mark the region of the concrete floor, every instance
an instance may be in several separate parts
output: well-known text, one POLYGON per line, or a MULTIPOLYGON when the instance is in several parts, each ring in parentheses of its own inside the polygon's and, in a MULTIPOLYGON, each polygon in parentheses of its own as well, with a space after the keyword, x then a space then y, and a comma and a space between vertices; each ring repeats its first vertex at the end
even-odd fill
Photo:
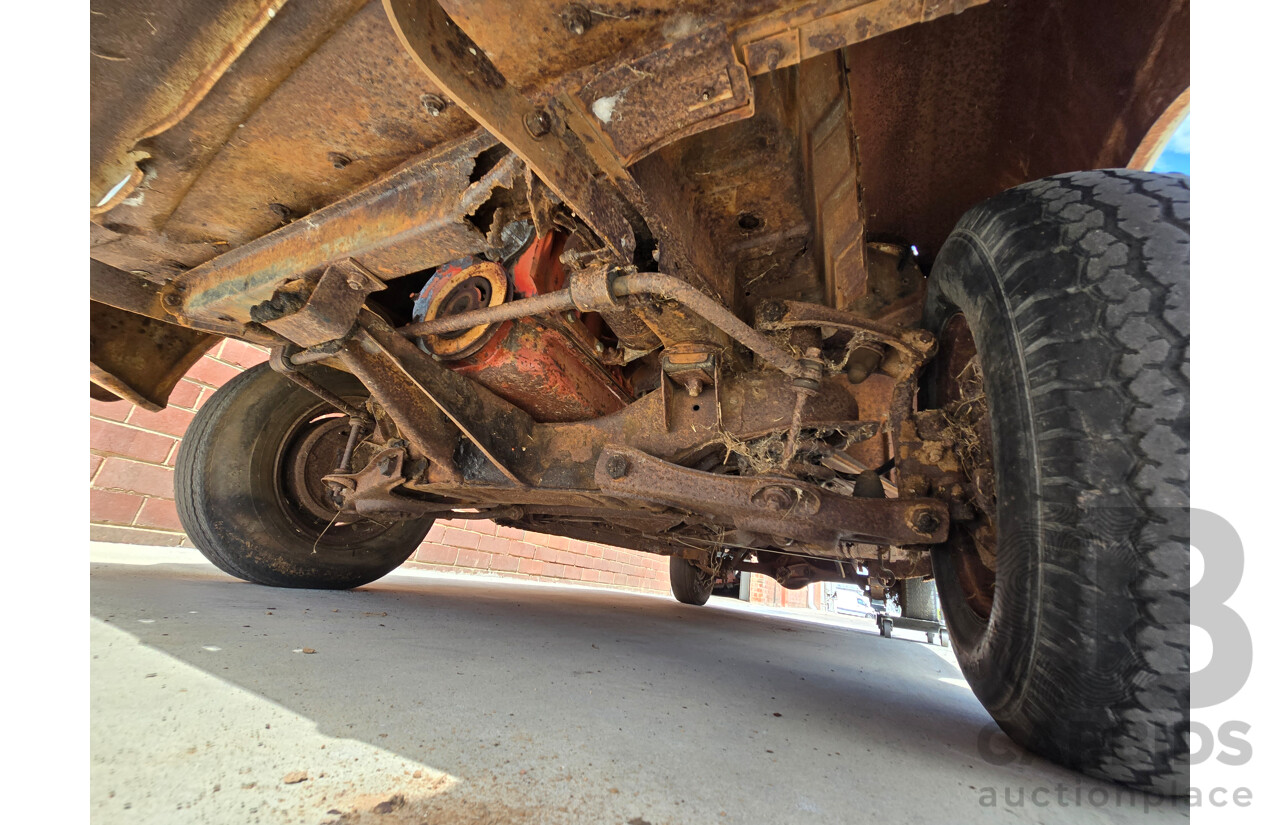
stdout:
POLYGON ((352 593, 278 590, 242 583, 218 572, 193 550, 93 545, 91 551, 91 801, 94 823, 382 823, 587 823, 994 822, 1183 821, 1187 808, 1096 783, 1021 752, 998 733, 986 751, 1009 755, 1009 765, 982 758, 981 740, 990 723, 948 653, 907 631, 882 640, 869 620, 813 622, 717 597, 706 608, 685 607, 666 597, 407 570, 352 593))

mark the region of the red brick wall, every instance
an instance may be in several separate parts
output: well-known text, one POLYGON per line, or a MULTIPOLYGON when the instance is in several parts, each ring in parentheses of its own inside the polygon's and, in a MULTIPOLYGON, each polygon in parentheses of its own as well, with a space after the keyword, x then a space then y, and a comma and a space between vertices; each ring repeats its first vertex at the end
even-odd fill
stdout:
POLYGON ((750 580, 750 602, 771 606, 781 606, 783 590, 777 582, 773 579, 761 574, 752 574, 750 580))
MULTIPOLYGON (((124 402, 90 401, 90 533, 93 540, 129 543, 190 546, 179 524, 173 499, 173 467, 179 442, 195 413, 215 389, 246 368, 266 360, 265 350, 229 338, 216 346, 192 368, 174 390, 167 409, 155 414, 124 402)), ((438 521, 408 564, 559 581, 581 582, 667 593, 669 586, 666 559, 656 555, 498 526, 487 520, 438 521)))

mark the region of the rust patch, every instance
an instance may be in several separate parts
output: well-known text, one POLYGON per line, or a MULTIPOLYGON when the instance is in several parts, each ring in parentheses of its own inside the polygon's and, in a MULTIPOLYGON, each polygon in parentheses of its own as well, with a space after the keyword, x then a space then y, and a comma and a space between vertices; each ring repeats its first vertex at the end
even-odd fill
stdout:
POLYGON ((786 7, 772 14, 767 14, 741 25, 734 33, 751 74, 756 75, 782 68, 917 23, 960 12, 988 0, 834 0, 786 7))
POLYGON ((569 140, 549 124, 535 132, 527 124, 544 122, 547 113, 505 82, 498 83, 490 74, 496 70, 486 54, 469 40, 435 0, 384 0, 384 6, 398 37, 428 77, 443 90, 482 127, 512 149, 582 219, 617 256, 625 258, 635 249, 635 235, 625 215, 624 203, 618 192, 597 178, 595 165, 579 143, 569 140))
POLYGON ((108 211, 129 196, 144 178, 138 165, 150 155, 136 146, 140 140, 165 130, 188 114, 281 8, 285 0, 242 0, 228 4, 169 4, 132 0, 116 3, 111 14, 93 15, 90 34, 91 84, 96 91, 91 111, 90 214, 108 211), (146 19, 153 34, 149 35, 137 21, 146 19), (128 100, 131 105, 112 107, 111 103, 128 100))
POLYGON ((603 135, 623 165, 629 165, 657 149, 687 135, 750 116, 753 112, 751 89, 746 71, 736 58, 724 27, 717 25, 596 76, 574 95, 579 104, 592 115, 590 122, 603 135))
POLYGON ((226 316, 246 320, 251 307, 267 299, 288 280, 344 258, 353 258, 380 278, 387 280, 487 248, 484 236, 465 219, 501 187, 512 187, 519 162, 510 155, 475 183, 470 180, 476 156, 495 144, 490 136, 479 134, 454 142, 337 203, 185 273, 179 281, 186 287, 184 312, 197 318, 226 316), (442 200, 432 196, 440 190, 462 195, 442 200))

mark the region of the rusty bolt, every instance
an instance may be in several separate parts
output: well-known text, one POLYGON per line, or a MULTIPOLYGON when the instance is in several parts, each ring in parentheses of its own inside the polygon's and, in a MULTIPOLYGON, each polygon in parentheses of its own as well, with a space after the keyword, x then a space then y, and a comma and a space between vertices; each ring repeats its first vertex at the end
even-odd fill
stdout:
POLYGON ((560 15, 564 26, 569 32, 577 36, 582 36, 591 26, 593 21, 591 11, 579 4, 573 4, 566 7, 560 15))
POLYGON ((170 309, 176 309, 180 307, 182 303, 182 299, 180 295, 175 292, 164 292, 161 298, 163 306, 170 309))
POLYGON ((940 519, 931 510, 920 510, 914 516, 912 522, 913 529, 920 534, 927 535, 931 534, 938 529, 941 524, 940 519))
POLYGON ((778 43, 770 43, 765 50, 765 63, 770 71, 776 70, 783 56, 783 49, 778 43))
POLYGON ((524 124, 529 134, 537 140, 549 134, 552 128, 552 118, 549 112, 542 108, 538 108, 527 114, 524 118, 524 124))
POLYGON ((625 476, 629 470, 629 462, 625 456, 615 454, 609 457, 606 463, 606 472, 611 479, 619 479, 625 476))
POLYGON ((354 291, 358 291, 362 289, 363 285, 359 279, 355 278, 349 278, 346 283, 349 289, 354 291))
POLYGON ((927 355, 931 355, 936 351, 937 341, 935 336, 926 330, 917 329, 908 331, 903 334, 903 341, 909 346, 921 353, 927 355))
POLYGON ((281 203, 269 203, 267 209, 281 221, 289 221, 293 214, 292 210, 287 206, 281 203))
POLYGON ((426 112, 433 117, 438 116, 448 107, 448 101, 440 95, 430 93, 426 93, 421 96, 420 100, 423 107, 426 112))
POLYGON ((757 491, 752 497, 753 503, 770 510, 779 511, 789 509, 794 503, 794 498, 790 491, 780 487, 770 486, 757 491))
POLYGON ((690 379, 686 385, 686 389, 690 397, 698 397, 703 390, 703 383, 701 379, 695 377, 690 379))
POLYGON ((933 343, 934 337, 931 333, 925 330, 918 329, 906 331, 903 336, 904 340, 911 344, 922 347, 927 347, 933 343))
POLYGON ((335 169, 342 169, 349 165, 353 161, 350 157, 338 152, 329 152, 326 157, 335 169))

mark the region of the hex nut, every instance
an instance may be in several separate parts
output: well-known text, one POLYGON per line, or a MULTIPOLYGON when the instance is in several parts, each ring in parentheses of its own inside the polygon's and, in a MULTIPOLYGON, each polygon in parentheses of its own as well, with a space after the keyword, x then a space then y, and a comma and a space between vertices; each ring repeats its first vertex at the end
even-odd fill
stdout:
POLYGON ((440 95, 430 93, 426 93, 421 96, 420 100, 423 107, 426 112, 433 117, 438 116, 448 107, 448 101, 440 95))
POLYGON ((551 115, 544 109, 539 108, 527 114, 524 118, 524 124, 529 134, 535 138, 541 138, 550 133, 552 126, 552 122, 551 115))
POLYGON ((625 476, 629 470, 629 463, 626 457, 621 455, 616 454, 609 457, 605 465, 606 472, 611 479, 619 479, 625 476))
POLYGON ((914 515, 912 522, 912 528, 919 533, 927 535, 931 534, 939 528, 941 524, 940 519, 931 510, 921 510, 914 515))
POLYGON ((788 509, 795 503, 794 497, 790 491, 778 486, 768 486, 759 490, 751 496, 752 503, 769 510, 780 511, 788 509))

